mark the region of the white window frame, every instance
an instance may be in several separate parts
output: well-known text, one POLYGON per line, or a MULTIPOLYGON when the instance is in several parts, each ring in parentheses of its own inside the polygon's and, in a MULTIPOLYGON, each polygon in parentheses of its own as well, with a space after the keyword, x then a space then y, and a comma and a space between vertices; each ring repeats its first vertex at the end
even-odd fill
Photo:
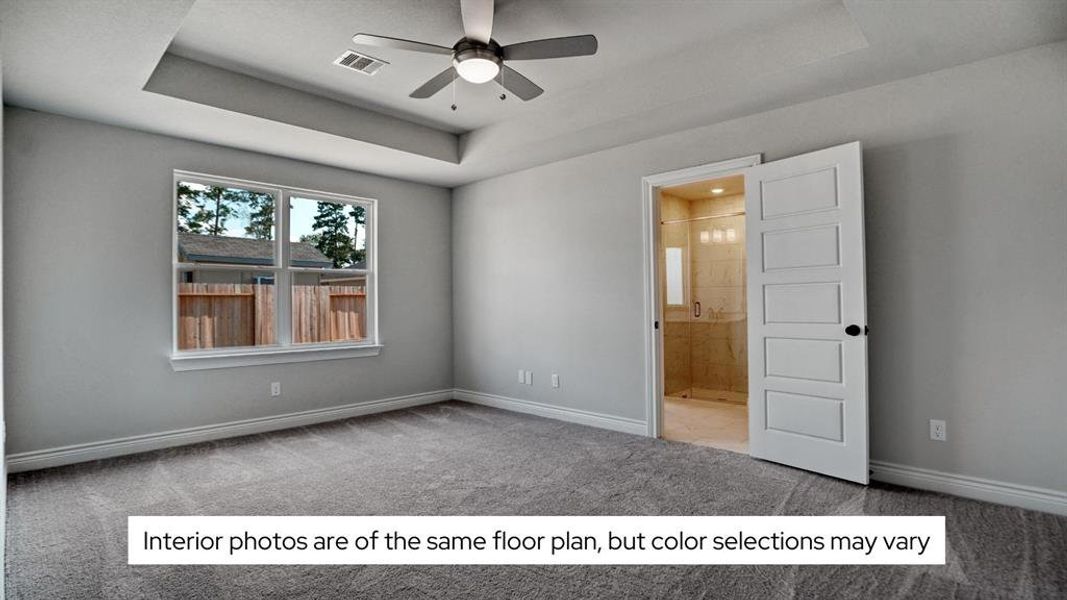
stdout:
POLYGON ((179 170, 174 170, 172 185, 172 270, 172 339, 170 359, 173 370, 178 371, 352 358, 379 355, 382 348, 378 323, 378 289, 377 200, 361 197, 179 170), (178 181, 212 186, 231 187, 269 194, 274 198, 275 212, 275 264, 270 266, 256 265, 184 263, 179 261, 177 223, 178 181), (276 344, 268 346, 250 346, 197 350, 178 350, 179 305, 178 294, 180 273, 195 270, 221 270, 260 271, 274 275, 276 309, 275 314, 276 344), (367 260, 366 269, 327 269, 294 267, 289 264, 289 204, 292 197, 303 199, 362 205, 366 209, 365 226, 367 260), (292 340, 292 273, 309 272, 324 274, 362 275, 366 278, 367 309, 365 338, 357 342, 331 342, 293 345, 292 340))

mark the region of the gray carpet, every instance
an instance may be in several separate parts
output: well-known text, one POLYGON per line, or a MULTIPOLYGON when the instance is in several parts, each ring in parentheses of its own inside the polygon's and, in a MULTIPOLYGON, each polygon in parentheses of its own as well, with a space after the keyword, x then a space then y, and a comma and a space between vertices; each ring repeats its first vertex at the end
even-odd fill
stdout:
POLYGON ((8 599, 126 598, 532 598, 1067 598, 1067 518, 882 485, 859 486, 717 450, 627 435, 454 402, 321 425, 11 476, 10 481, 7 550, 8 599), (947 566, 805 566, 614 567, 610 566, 310 567, 301 566, 127 567, 125 529, 128 514, 530 514, 798 514, 947 515, 947 566))

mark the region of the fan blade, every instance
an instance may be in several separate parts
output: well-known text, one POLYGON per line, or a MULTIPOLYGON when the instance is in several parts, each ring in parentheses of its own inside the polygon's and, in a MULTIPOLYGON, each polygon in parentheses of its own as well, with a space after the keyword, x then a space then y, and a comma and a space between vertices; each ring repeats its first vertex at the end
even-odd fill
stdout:
POLYGON ((521 74, 513 69, 505 65, 501 68, 501 73, 499 77, 500 84, 507 90, 525 101, 531 100, 542 94, 544 90, 521 74))
POLYGON ((424 99, 432 96, 452 82, 458 75, 453 66, 435 76, 411 93, 409 97, 424 99))
POLYGON ((453 51, 451 48, 403 39, 360 33, 353 36, 352 41, 356 44, 398 49, 419 52, 436 54, 451 55, 453 51))
POLYGON ((503 47, 502 51, 504 60, 524 60, 547 59, 592 55, 596 53, 598 48, 598 41, 594 35, 580 35, 574 36, 536 40, 512 44, 503 47))
POLYGON ((461 0, 461 7, 462 19, 466 38, 488 44, 491 38, 494 13, 494 0, 461 0))

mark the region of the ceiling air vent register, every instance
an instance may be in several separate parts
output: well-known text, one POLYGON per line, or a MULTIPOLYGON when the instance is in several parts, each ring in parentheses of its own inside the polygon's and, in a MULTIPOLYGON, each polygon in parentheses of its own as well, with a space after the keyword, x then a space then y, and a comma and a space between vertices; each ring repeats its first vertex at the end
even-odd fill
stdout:
POLYGON ((388 63, 380 59, 361 54, 351 50, 346 50, 342 55, 333 62, 335 65, 367 75, 375 75, 382 67, 388 63))

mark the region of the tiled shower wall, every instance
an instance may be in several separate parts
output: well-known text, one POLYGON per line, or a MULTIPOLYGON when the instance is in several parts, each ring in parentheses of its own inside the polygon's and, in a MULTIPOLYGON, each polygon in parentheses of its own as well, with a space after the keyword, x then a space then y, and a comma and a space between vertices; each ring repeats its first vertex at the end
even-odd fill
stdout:
MULTIPOLYGON (((665 395, 743 401, 747 388, 747 330, 745 284, 745 236, 743 215, 678 224, 670 224, 662 226, 660 255, 663 262, 666 247, 682 247, 689 267, 685 284, 687 305, 664 307, 665 395), (701 314, 698 318, 693 312, 694 302, 701 303, 701 314)), ((664 196, 661 203, 662 220, 688 218, 744 211, 744 197, 736 196, 690 201, 664 196)))
MULTIPOLYGON (((690 222, 692 288, 694 300, 701 303, 701 316, 693 318, 690 326, 692 350, 690 360, 691 364, 693 397, 719 398, 717 393, 725 391, 747 393, 747 330, 745 274, 745 220, 744 215, 690 222)), ((690 202, 690 218, 744 211, 744 195, 725 197, 690 202)), ((737 400, 737 396, 729 395, 723 399, 737 400)))

